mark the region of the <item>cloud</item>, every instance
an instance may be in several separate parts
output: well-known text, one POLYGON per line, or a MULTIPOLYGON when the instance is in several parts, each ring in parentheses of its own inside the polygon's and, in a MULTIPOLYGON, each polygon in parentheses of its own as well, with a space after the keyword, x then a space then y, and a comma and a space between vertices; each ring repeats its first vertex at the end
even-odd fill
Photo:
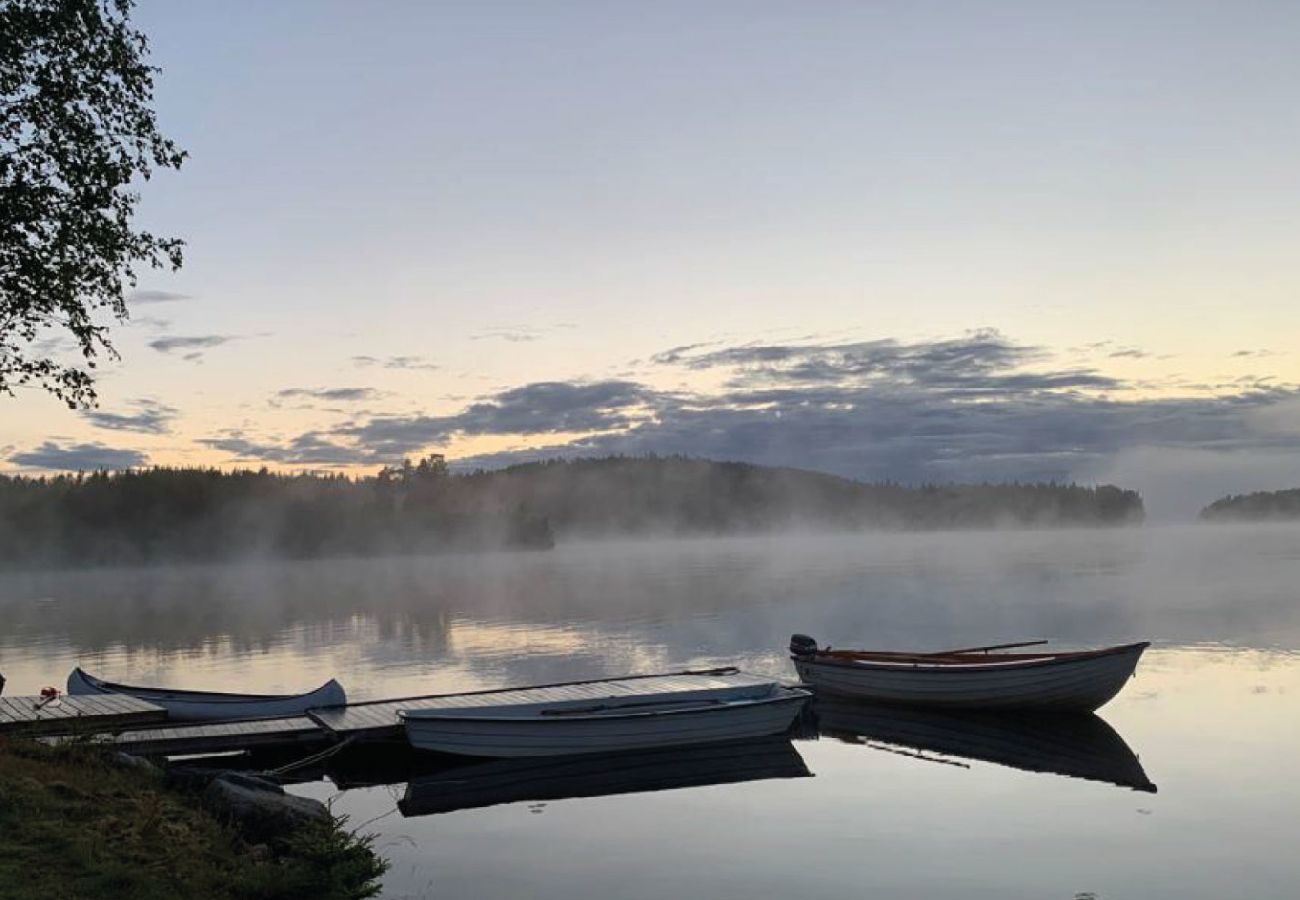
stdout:
POLYGON ((128 300, 131 304, 144 305, 183 301, 191 299, 190 295, 181 293, 158 290, 135 290, 129 295, 128 300))
POLYGON ((282 399, 303 398, 310 398, 336 402, 357 402, 374 399, 383 396, 381 392, 369 387, 346 387, 344 388, 314 389, 302 388, 289 388, 278 391, 275 396, 282 399))
POLYGON ((407 370, 435 370, 441 368, 423 357, 406 355, 379 357, 364 355, 351 356, 352 363, 359 367, 379 367, 388 369, 407 370))
POLYGON ((122 469, 138 467, 146 464, 149 458, 139 450, 112 448, 97 442, 62 445, 54 441, 46 441, 36 448, 12 454, 8 458, 9 462, 21 467, 55 471, 84 471, 106 469, 122 469))
POLYGON ((533 342, 541 339, 546 333, 564 329, 571 329, 577 326, 572 322, 562 322, 553 325, 539 326, 515 325, 500 326, 484 329, 470 336, 470 340, 501 340, 513 343, 520 343, 533 342))
POLYGON ((229 432, 218 438, 205 439, 200 442, 240 458, 285 463, 356 463, 391 462, 430 447, 443 447, 455 436, 566 434, 583 434, 630 427, 670 396, 631 381, 610 381, 590 382, 538 382, 492 394, 449 416, 375 416, 344 424, 328 432, 312 431, 288 441, 250 440, 241 432, 229 432))
POLYGON ((96 427, 109 430, 128 431, 152 434, 164 434, 170 432, 170 424, 178 415, 178 411, 174 408, 146 398, 137 400, 132 403, 138 412, 133 414, 108 412, 100 410, 86 411, 82 415, 96 427))
POLYGON ((698 344, 675 348, 653 356, 652 362, 698 370, 723 368, 732 370, 731 385, 740 386, 787 383, 880 385, 891 388, 918 387, 962 393, 998 393, 1069 389, 1116 389, 1123 384, 1092 369, 1070 369, 1033 373, 1014 370, 1048 356, 1041 348, 1013 343, 993 329, 981 329, 955 339, 907 343, 890 339, 838 344, 750 344, 703 351, 698 344))
POLYGON ((157 317, 147 316, 139 316, 130 318, 129 324, 133 326, 150 328, 159 331, 165 331, 171 326, 171 321, 157 317))
POLYGON ((357 415, 352 421, 285 439, 252 440, 236 433, 207 443, 244 457, 278 462, 387 463, 472 436, 514 436, 539 446, 459 460, 461 467, 594 454, 679 454, 811 468, 862 479, 924 482, 1089 479, 1103 476, 1114 462, 1140 450, 1158 461, 1160 452, 1217 454, 1247 468, 1249 459, 1300 454, 1300 387, 1255 379, 1215 386, 1210 396, 1141 396, 1135 386, 1095 370, 1053 367, 1053 357, 1042 349, 1014 342, 993 331, 978 331, 948 341, 799 344, 691 345, 657 354, 658 365, 723 371, 724 387, 706 392, 667 392, 632 379, 533 382, 482 396, 445 415, 357 415))
POLYGON ((500 392, 467 407, 458 414, 447 416, 376 417, 364 422, 342 428, 338 431, 377 458, 395 459, 428 446, 443 446, 455 435, 525 435, 593 432, 627 427, 634 422, 633 410, 657 403, 661 395, 645 386, 629 381, 603 381, 599 382, 538 382, 500 392))
POLYGON ((542 336, 540 330, 524 328, 498 328, 483 331, 470 336, 470 340, 488 340, 497 339, 513 343, 522 343, 538 341, 542 336))
POLYGON ((957 404, 944 397, 924 394, 876 394, 832 389, 737 395, 661 405, 654 415, 624 430, 582 437, 572 442, 464 461, 471 465, 498 465, 560 455, 673 453, 810 468, 870 480, 895 480, 912 483, 993 480, 1068 480, 1098 471, 1120 452, 1136 447, 1197 448, 1224 453, 1300 452, 1300 437, 1252 430, 1252 414, 1300 393, 1285 395, 1259 393, 1207 399, 1111 401, 1067 395, 957 404))
POLYGON ((286 443, 279 443, 269 440, 248 439, 241 430, 231 430, 218 437, 199 439, 198 443, 228 453, 231 457, 241 460, 254 460, 287 464, 351 465, 373 462, 374 458, 369 452, 361 448, 345 446, 332 441, 313 430, 297 436, 286 443))
POLYGON ((1137 348, 1124 348, 1112 352, 1108 354, 1108 358, 1121 358, 1142 359, 1150 357, 1152 354, 1137 348))
POLYGON ((189 361, 198 361, 206 350, 241 339, 240 336, 212 334, 195 336, 166 336, 155 339, 149 342, 150 347, 161 353, 169 354, 175 351, 190 351, 182 354, 182 358, 189 361))

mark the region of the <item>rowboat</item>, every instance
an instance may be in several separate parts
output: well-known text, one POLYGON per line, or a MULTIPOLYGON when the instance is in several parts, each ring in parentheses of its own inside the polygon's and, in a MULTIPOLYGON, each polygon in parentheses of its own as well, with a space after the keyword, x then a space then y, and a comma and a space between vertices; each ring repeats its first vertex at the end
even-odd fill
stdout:
POLYGON ((105 681, 90 675, 78 667, 69 675, 66 692, 71 695, 122 694, 145 700, 166 709, 170 720, 183 721, 219 721, 299 715, 310 708, 346 704, 346 694, 342 686, 333 679, 313 691, 292 695, 269 695, 222 693, 131 686, 105 681))
POLYGON ((880 703, 976 710, 1047 710, 1059 712, 1094 712, 1121 691, 1149 643, 1143 642, 1094 650, 1052 653, 993 653, 989 651, 1037 646, 1045 640, 927 653, 819 649, 815 639, 797 634, 791 637, 790 653, 801 679, 821 692, 880 703))
POLYGON ((397 806, 404 817, 422 816, 510 803, 531 802, 639 793, 772 779, 811 777, 808 768, 787 737, 771 736, 745 741, 714 743, 685 747, 666 747, 617 753, 522 759, 501 759, 465 764, 410 780, 397 806))
POLYGON ((453 696, 412 709, 398 710, 410 744, 419 749, 469 756, 511 758, 612 752, 762 737, 787 730, 811 693, 727 669, 727 677, 702 676, 689 673, 604 680, 453 696))
POLYGON ((937 761, 974 760, 1026 771, 1106 783, 1154 794, 1158 788, 1148 778, 1136 754, 1110 725, 1094 713, 1041 714, 1030 716, 993 712, 959 712, 862 703, 839 699, 819 698, 813 708, 821 736, 880 749, 901 749, 918 758, 937 761))

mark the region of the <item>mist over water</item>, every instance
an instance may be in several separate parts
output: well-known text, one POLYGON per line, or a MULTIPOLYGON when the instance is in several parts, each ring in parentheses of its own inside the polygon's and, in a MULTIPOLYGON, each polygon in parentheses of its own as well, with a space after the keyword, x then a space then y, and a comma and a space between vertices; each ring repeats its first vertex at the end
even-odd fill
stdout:
POLYGON ((387 897, 839 896, 1012 897, 1291 897, 1300 881, 1300 865, 1291 850, 1300 786, 1300 528, 1280 526, 1191 526, 1103 530, 902 533, 565 544, 550 552, 33 573, 0 577, 0 666, 14 695, 60 684, 74 664, 114 680, 250 691, 301 690, 336 675, 354 698, 395 696, 726 663, 793 679, 783 648, 793 630, 839 646, 935 649, 1040 637, 1068 647, 1147 639, 1154 642, 1133 683, 1101 713, 1140 757, 1158 795, 984 764, 940 765, 829 739, 795 744, 815 778, 498 807, 404 820, 393 809, 397 788, 338 791, 327 783, 299 788, 372 825, 394 866, 386 881, 387 897))

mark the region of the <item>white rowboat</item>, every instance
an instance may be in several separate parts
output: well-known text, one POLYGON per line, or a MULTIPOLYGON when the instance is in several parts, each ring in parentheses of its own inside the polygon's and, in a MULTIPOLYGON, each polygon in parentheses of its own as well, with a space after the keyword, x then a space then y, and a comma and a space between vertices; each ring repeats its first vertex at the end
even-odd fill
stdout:
POLYGON ((444 704, 400 711, 409 742, 416 748, 470 756, 507 758, 572 755, 700 744, 768 736, 786 731, 811 695, 806 691, 732 672, 726 677, 703 677, 690 673, 573 683, 561 686, 512 690, 451 698, 444 704))
POLYGON ((169 720, 182 721, 221 721, 298 715, 309 709, 346 703, 346 694, 342 686, 333 679, 313 691, 294 695, 263 695, 208 692, 131 686, 103 681, 76 667, 67 680, 67 694, 74 695, 124 694, 144 700, 167 709, 169 720))
POLYGON ((792 659, 801 679, 821 692, 879 703, 972 710, 1047 710, 1059 712, 1092 712, 1113 698, 1133 674, 1141 654, 1150 645, 1145 642, 1088 651, 1052 653, 999 653, 956 651, 933 654, 819 649, 813 639, 797 634, 791 640, 792 659))

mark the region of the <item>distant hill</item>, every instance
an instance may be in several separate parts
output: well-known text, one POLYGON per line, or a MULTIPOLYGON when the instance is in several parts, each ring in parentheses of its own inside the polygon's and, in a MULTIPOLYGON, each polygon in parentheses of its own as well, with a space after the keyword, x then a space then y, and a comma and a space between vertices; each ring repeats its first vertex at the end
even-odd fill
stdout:
POLYGON ((1114 487, 1046 484, 991 484, 908 487, 895 484, 870 484, 804 470, 676 457, 607 458, 544 462, 454 475, 437 456, 358 479, 327 475, 170 468, 38 478, 0 476, 0 565, 11 567, 221 559, 255 556, 299 557, 431 552, 441 549, 511 547, 547 550, 557 539, 666 534, 745 534, 803 528, 825 530, 910 529, 1127 525, 1143 520, 1139 494, 1114 487))
POLYGON ((1205 521, 1300 521, 1300 488, 1275 491, 1226 496, 1213 502, 1200 512, 1200 518, 1205 521))
POLYGON ((808 470, 678 457, 623 458, 611 457, 534 463, 461 476, 479 502, 519 502, 547 517, 558 534, 589 535, 675 531, 694 533, 744 533, 798 528, 879 529, 936 529, 1017 526, 1116 525, 1139 523, 1145 514, 1139 494, 1111 486, 1090 487, 1052 484, 961 484, 912 487, 891 483, 866 483, 808 470))

